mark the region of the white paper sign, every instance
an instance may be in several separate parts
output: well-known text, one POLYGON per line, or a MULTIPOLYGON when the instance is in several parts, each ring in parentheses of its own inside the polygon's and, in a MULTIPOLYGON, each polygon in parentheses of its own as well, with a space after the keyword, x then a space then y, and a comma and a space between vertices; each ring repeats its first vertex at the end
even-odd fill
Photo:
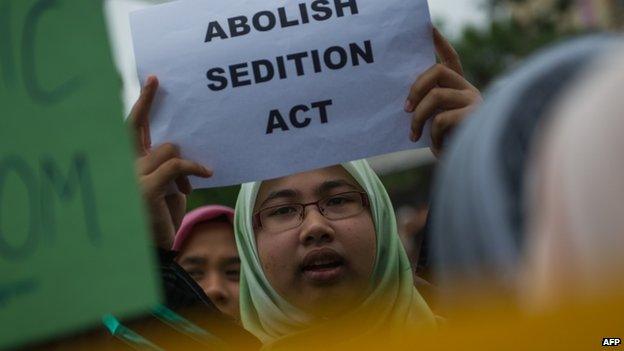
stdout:
POLYGON ((159 77, 160 85, 151 117, 152 140, 155 145, 169 141, 180 146, 184 157, 198 162, 214 170, 214 176, 208 180, 192 179, 193 186, 200 187, 224 186, 255 180, 263 180, 352 160, 429 145, 427 139, 415 144, 409 140, 410 115, 402 111, 410 86, 421 73, 434 64, 430 17, 426 0, 295 0, 277 1, 255 0, 181 0, 134 12, 130 16, 139 77, 142 83, 151 73, 159 77))

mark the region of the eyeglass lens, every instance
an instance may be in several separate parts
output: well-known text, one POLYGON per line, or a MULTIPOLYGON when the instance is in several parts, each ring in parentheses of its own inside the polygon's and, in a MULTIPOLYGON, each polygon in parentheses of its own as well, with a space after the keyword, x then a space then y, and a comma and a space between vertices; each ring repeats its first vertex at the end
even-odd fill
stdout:
MULTIPOLYGON (((310 205, 318 204, 319 210, 323 216, 331 220, 337 220, 342 219, 359 214, 364 207, 362 194, 358 192, 348 192, 330 196, 310 205)), ((304 218, 304 205, 292 203, 275 206, 265 209, 260 212, 260 220, 263 228, 272 231, 288 230, 296 227, 300 225, 304 218)))

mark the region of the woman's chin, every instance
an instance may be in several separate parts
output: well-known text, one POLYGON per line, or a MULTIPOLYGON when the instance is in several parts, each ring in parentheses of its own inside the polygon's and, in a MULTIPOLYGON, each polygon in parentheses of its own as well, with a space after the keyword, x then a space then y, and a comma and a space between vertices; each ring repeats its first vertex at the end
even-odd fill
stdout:
POLYGON ((363 290, 352 286, 341 285, 317 286, 309 287, 306 292, 309 294, 305 300, 305 306, 300 306, 304 311, 316 319, 330 319, 342 315, 351 310, 361 303, 363 296, 360 295, 363 290))

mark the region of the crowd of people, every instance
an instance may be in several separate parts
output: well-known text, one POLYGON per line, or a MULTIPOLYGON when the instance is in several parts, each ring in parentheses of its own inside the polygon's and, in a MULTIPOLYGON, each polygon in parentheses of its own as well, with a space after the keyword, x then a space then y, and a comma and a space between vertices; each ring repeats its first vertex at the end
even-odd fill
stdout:
POLYGON ((394 207, 382 182, 364 159, 241 186, 235 210, 212 203, 186 214, 186 196, 192 191, 187 176, 210 177, 215 171, 181 157, 176 145, 166 144, 152 147, 149 135, 149 111, 159 84, 157 77, 149 77, 128 121, 136 140, 139 181, 149 214, 153 244, 158 248, 166 301, 154 319, 166 320, 164 311, 176 317, 165 324, 145 319, 118 322, 109 332, 130 349, 184 348, 179 345, 284 349, 300 346, 338 346, 365 337, 399 337, 404 330, 425 331, 453 321, 453 308, 477 298, 485 300, 494 294, 504 296, 517 308, 538 311, 551 308, 569 299, 595 299, 624 289, 624 211, 618 200, 624 189, 623 139, 618 134, 624 127, 618 85, 624 81, 624 43, 619 36, 597 35, 574 40, 543 51, 495 84, 483 95, 463 77, 460 59, 448 41, 434 28, 433 35, 439 63, 421 75, 406 94, 405 117, 411 119, 411 140, 430 137, 432 150, 439 160, 433 193, 418 229, 423 231, 418 246, 405 249, 399 233, 394 207), (409 256, 428 260, 430 282, 416 276, 417 264, 409 256), (178 342, 165 347, 157 340, 167 327, 178 331, 166 334, 178 342), (430 135, 423 135, 426 123, 430 123, 430 135), (190 330, 191 324, 205 333, 190 330))

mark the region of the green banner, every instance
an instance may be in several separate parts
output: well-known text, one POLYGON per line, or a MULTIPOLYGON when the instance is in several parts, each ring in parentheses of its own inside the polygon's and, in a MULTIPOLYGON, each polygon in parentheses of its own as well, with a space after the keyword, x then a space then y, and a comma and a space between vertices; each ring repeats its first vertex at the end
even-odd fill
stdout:
POLYGON ((133 169, 133 155, 127 131, 123 123, 120 99, 120 81, 112 63, 103 14, 103 2, 94 0, 0 0, 0 348, 20 345, 94 326, 108 312, 120 317, 137 314, 156 304, 159 299, 154 260, 133 169))

